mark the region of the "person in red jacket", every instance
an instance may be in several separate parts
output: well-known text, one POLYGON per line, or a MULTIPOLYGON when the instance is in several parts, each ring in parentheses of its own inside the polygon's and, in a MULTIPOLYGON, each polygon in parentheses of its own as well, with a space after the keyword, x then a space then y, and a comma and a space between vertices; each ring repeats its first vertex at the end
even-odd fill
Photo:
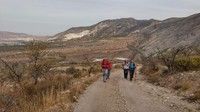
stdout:
POLYGON ((103 73, 103 81, 106 82, 108 75, 109 63, 108 59, 103 59, 103 62, 102 60, 101 65, 103 73))
POLYGON ((112 64, 110 60, 108 60, 108 72, 107 79, 110 79, 111 70, 112 68, 112 64))

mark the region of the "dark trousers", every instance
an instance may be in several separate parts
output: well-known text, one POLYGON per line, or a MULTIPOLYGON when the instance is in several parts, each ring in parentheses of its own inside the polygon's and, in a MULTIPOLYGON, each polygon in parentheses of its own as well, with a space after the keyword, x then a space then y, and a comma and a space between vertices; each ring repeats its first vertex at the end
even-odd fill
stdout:
POLYGON ((130 80, 132 80, 134 75, 135 69, 131 69, 133 70, 129 70, 130 74, 130 80))
POLYGON ((128 69, 124 69, 124 78, 127 79, 128 73, 128 69))
POLYGON ((109 79, 110 78, 111 70, 112 69, 108 69, 108 74, 107 79, 109 79))

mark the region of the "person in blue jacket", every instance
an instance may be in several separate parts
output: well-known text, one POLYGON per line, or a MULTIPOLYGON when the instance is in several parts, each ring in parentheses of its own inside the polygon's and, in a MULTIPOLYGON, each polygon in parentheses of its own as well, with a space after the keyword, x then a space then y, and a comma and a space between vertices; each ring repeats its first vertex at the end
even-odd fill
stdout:
POLYGON ((136 64, 131 60, 130 59, 129 68, 130 80, 131 82, 135 74, 136 64))

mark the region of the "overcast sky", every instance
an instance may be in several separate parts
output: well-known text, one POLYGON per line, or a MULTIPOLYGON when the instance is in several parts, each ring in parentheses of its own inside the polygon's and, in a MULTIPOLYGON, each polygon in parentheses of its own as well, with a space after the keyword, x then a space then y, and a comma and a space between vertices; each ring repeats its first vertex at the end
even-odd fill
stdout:
POLYGON ((149 19, 153 18, 162 20, 171 17, 180 17, 187 16, 191 15, 195 13, 200 13, 200 0, 0 0, 0 31, 6 31, 19 32, 38 35, 52 35, 59 32, 63 31, 71 27, 78 26, 82 26, 91 25, 97 22, 101 21, 105 19, 121 18, 132 17, 138 19, 149 19))

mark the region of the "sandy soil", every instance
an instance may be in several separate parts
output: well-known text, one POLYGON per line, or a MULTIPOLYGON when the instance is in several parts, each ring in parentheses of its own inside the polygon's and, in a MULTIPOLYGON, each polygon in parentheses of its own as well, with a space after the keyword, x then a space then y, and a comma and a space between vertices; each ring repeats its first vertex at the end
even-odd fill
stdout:
POLYGON ((127 80, 123 79, 123 75, 121 70, 116 70, 118 71, 113 72, 110 79, 105 83, 103 83, 102 79, 100 79, 88 88, 85 92, 74 106, 74 112, 197 112, 197 105, 189 103, 186 101, 181 100, 182 98, 177 96, 170 91, 164 88, 155 86, 148 83, 142 80, 142 76, 139 76, 138 80, 136 81, 131 82, 127 80))

